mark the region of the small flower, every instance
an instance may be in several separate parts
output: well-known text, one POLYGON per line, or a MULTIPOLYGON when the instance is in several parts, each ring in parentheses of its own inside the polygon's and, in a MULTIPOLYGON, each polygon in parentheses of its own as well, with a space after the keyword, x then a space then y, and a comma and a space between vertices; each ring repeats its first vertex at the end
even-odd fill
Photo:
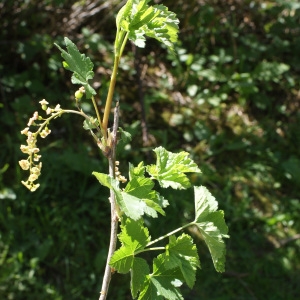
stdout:
POLYGON ((30 191, 32 192, 36 191, 36 189, 41 185, 39 184, 32 184, 31 187, 30 191))
POLYGON ((54 109, 54 111, 58 112, 62 110, 60 107, 60 104, 57 104, 54 109))
POLYGON ((28 136, 27 141, 26 139, 28 145, 30 146, 34 146, 36 141, 35 136, 35 135, 30 132, 28 132, 28 136))
POLYGON ((52 113, 53 112, 53 108, 52 110, 49 106, 46 110, 46 114, 48 115, 52 113))
POLYGON ((22 181, 20 182, 24 185, 30 190, 30 186, 31 187, 29 183, 27 182, 29 181, 24 182, 26 181, 22 181))
POLYGON ((35 120, 38 120, 39 116, 37 111, 35 111, 33 115, 34 116, 30 118, 28 123, 27 126, 29 126, 33 125, 35 120))
POLYGON ((38 175, 34 174, 30 174, 29 179, 28 177, 28 181, 32 182, 38 179, 38 175))
POLYGON ((46 128, 43 130, 42 131, 40 134, 41 137, 44 138, 48 136, 51 132, 51 130, 47 128, 46 128))
POLYGON ((33 160, 37 162, 38 162, 41 157, 42 156, 35 153, 33 157, 33 160))
POLYGON ((41 174, 40 169, 39 167, 34 167, 31 169, 31 173, 36 175, 39 176, 41 174))
POLYGON ((47 110, 47 106, 49 103, 44 99, 38 102, 40 103, 43 110, 47 110))
POLYGON ((19 163, 20 167, 24 170, 28 170, 30 166, 30 164, 28 160, 20 160, 19 163))
POLYGON ((30 118, 28 124, 27 122, 27 126, 31 126, 34 122, 35 121, 34 118, 30 118))
POLYGON ((29 129, 29 127, 27 127, 21 131, 21 134, 28 135, 29 129))
POLYGON ((28 188, 31 192, 33 192, 41 185, 39 184, 32 184, 34 183, 27 180, 26 182, 22 181, 21 182, 24 186, 28 188))
POLYGON ((24 145, 21 145, 20 148, 21 151, 26 154, 30 154, 29 147, 24 145))
POLYGON ((42 99, 42 100, 38 102, 42 105, 48 105, 49 103, 44 99, 42 99))
POLYGON ((35 147, 36 148, 32 148, 30 149, 31 153, 37 153, 41 150, 39 148, 35 147))

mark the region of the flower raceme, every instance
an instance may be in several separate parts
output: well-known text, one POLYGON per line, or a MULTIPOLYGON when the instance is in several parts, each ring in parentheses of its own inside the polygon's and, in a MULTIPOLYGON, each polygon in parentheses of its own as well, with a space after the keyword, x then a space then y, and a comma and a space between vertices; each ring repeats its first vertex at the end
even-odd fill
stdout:
MULTIPOLYGON (((27 136, 26 145, 21 145, 20 149, 23 153, 28 155, 28 159, 23 159, 19 161, 20 167, 24 170, 29 172, 29 176, 27 180, 22 182, 31 192, 35 191, 39 186, 39 184, 35 183, 41 173, 42 164, 40 161, 41 155, 37 154, 41 151, 37 146, 37 137, 46 138, 51 132, 48 126, 49 126, 51 120, 61 116, 62 114, 67 113, 80 114, 85 120, 83 128, 89 130, 101 150, 103 147, 103 142, 99 136, 101 131, 93 117, 89 116, 80 108, 79 101, 85 93, 84 87, 82 85, 75 93, 76 106, 79 111, 73 110, 62 109, 58 103, 54 108, 48 106, 49 103, 44 99, 39 102, 43 111, 47 114, 46 119, 38 114, 37 110, 29 120, 26 127, 20 133, 27 136), (35 132, 31 131, 32 126, 38 128, 35 132), (93 134, 93 130, 98 130, 98 135, 93 134)), ((124 181, 125 179, 120 175, 120 180, 124 181)))
POLYGON ((48 107, 48 102, 44 99, 39 102, 42 108, 46 113, 47 115, 51 115, 49 118, 45 119, 39 115, 37 110, 29 120, 27 124, 28 127, 24 128, 20 133, 27 136, 26 143, 27 141, 27 145, 21 145, 20 149, 23 153, 28 155, 28 159, 23 159, 19 161, 19 165, 23 170, 28 171, 29 169, 29 176, 27 180, 22 182, 23 185, 33 192, 41 185, 37 183, 35 183, 41 173, 42 163, 40 161, 41 155, 37 154, 41 151, 36 145, 38 136, 45 138, 52 132, 48 127, 49 122, 52 118, 60 115, 63 112, 58 104, 54 109, 48 107), (30 131, 30 126, 39 126, 38 130, 35 132, 30 131))
POLYGON ((36 134, 33 133, 26 128, 20 133, 27 135, 27 145, 21 145, 20 149, 23 153, 28 154, 28 158, 20 160, 19 163, 22 169, 25 170, 29 170, 30 174, 27 180, 21 182, 31 191, 35 191, 39 186, 39 184, 34 183, 38 178, 41 172, 42 164, 39 160, 42 156, 37 154, 40 150, 36 145, 36 134))

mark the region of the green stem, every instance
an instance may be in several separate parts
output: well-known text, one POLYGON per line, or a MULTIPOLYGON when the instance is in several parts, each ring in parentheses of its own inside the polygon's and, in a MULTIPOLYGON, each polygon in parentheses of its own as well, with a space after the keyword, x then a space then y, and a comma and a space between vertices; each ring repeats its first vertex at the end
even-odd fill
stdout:
POLYGON ((102 126, 104 131, 105 131, 105 135, 107 135, 107 126, 110 113, 113 96, 116 82, 117 73, 120 57, 116 56, 115 56, 113 72, 112 74, 106 101, 104 113, 102 126))
POLYGON ((110 114, 113 96, 115 88, 116 81, 118 68, 119 67, 120 59, 124 50, 126 43, 128 39, 128 33, 127 33, 123 31, 118 31, 116 36, 115 45, 115 52, 114 65, 107 96, 104 113, 102 126, 105 133, 107 132, 107 128, 109 116, 110 114))
POLYGON ((64 110, 62 109, 60 110, 56 113, 54 113, 41 124, 39 128, 36 132, 36 135, 40 133, 43 128, 53 119, 60 116, 65 113, 72 113, 82 115, 84 114, 81 112, 76 111, 72 110, 64 110))
POLYGON ((158 242, 178 232, 194 224, 194 222, 191 222, 191 223, 184 225, 183 226, 176 229, 156 239, 150 242, 146 245, 146 247, 150 247, 149 246, 158 242))
POLYGON ((105 141, 107 139, 106 130, 104 130, 102 124, 101 120, 101 116, 100 116, 99 112, 94 96, 92 96, 92 100, 93 104, 96 114, 99 124, 100 129, 103 137, 104 137, 105 141))
MULTIPOLYGON (((62 109, 56 113, 53 114, 42 123, 39 128, 35 133, 36 137, 42 130, 51 120, 61 116, 62 115, 66 113, 68 113, 77 114, 82 116, 88 121, 90 120, 89 116, 86 115, 83 111, 67 110, 62 109)), ((96 141, 97 143, 97 139, 93 133, 92 133, 94 138, 96 141)), ((98 129, 99 131, 99 128, 98 129)), ((102 133, 102 130, 101 131, 102 133)))

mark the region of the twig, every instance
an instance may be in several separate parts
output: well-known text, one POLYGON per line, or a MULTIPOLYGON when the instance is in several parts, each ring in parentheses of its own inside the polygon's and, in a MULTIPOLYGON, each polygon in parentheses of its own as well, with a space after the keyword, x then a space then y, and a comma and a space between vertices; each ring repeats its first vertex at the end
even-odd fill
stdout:
MULTIPOLYGON (((99 300, 104 300, 106 299, 112 273, 112 269, 109 265, 110 260, 116 248, 117 239, 118 225, 119 217, 118 217, 116 200, 115 199, 115 195, 112 189, 110 191, 111 215, 111 227, 110 242, 105 271, 102 284, 99 300)), ((110 154, 108 158, 109 164, 109 175, 115 179, 115 156, 117 141, 117 134, 119 119, 119 103, 117 102, 114 112, 114 120, 112 136, 111 150, 110 154)))

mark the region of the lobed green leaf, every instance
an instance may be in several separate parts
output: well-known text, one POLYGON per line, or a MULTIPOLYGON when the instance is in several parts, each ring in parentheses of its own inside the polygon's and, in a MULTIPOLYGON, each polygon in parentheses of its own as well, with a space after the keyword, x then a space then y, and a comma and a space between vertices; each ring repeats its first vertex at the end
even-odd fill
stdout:
POLYGON ((178 27, 179 21, 177 18, 175 13, 169 11, 168 8, 163 5, 159 5, 149 6, 148 4, 149 0, 143 0, 141 1, 128 1, 125 6, 121 9, 117 16, 117 26, 118 30, 121 29, 129 33, 128 35, 129 39, 135 43, 139 47, 145 47, 145 36, 151 37, 156 39, 167 46, 173 52, 174 43, 176 43, 178 38, 178 27))
POLYGON ((143 162, 140 162, 137 167, 133 167, 135 166, 130 163, 129 164, 129 177, 131 181, 134 178, 139 177, 143 178, 145 173, 145 167, 143 162))
POLYGON ((61 51, 61 55, 65 60, 62 65, 67 69, 73 72, 71 80, 73 84, 79 84, 85 87, 86 94, 86 98, 89 99, 97 93, 95 91, 88 82, 88 80, 93 79, 94 75, 93 68, 93 64, 89 57, 87 57, 83 54, 81 54, 75 44, 69 39, 66 36, 64 40, 68 51, 68 52, 61 48, 59 45, 55 44, 57 48, 61 51))
POLYGON ((133 1, 134 0, 128 0, 125 5, 121 8, 116 17, 116 24, 118 29, 119 29, 121 22, 125 20, 130 13, 132 9, 133 1))
POLYGON ((119 141, 123 141, 121 142, 126 143, 130 141, 131 141, 132 137, 130 133, 126 131, 124 131, 120 126, 118 129, 118 132, 120 135, 119 141))
POLYGON ((157 211, 163 215, 165 214, 163 208, 167 206, 168 202, 157 192, 152 190, 154 184, 151 179, 147 178, 134 178, 130 181, 129 181, 124 190, 119 189, 119 182, 115 179, 104 173, 93 172, 93 174, 98 180, 101 184, 113 190, 115 194, 117 203, 122 211, 130 218, 134 220, 138 220, 145 214, 153 217, 157 217, 157 211))
POLYGON ((196 269, 200 267, 200 263, 197 251, 197 248, 190 236, 186 234, 183 234, 177 238, 177 240, 175 236, 171 236, 169 243, 166 247, 165 262, 168 267, 179 267, 180 270, 185 281, 190 288, 193 287, 196 280, 196 269))
POLYGON ((193 160, 188 157, 188 153, 183 151, 179 153, 173 153, 168 151, 162 147, 154 148, 157 158, 156 165, 151 165, 146 167, 147 172, 155 179, 158 180, 159 184, 164 188, 171 187, 175 189, 185 189, 190 187, 190 182, 188 178, 185 173, 194 172, 200 173, 201 171, 193 160))
POLYGON ((151 299, 161 299, 165 298, 171 300, 176 300, 183 299, 182 295, 178 289, 182 284, 182 276, 181 272, 179 268, 168 268, 165 263, 165 258, 162 254, 153 260, 153 273, 148 275, 144 283, 138 299, 140 300, 151 299))
POLYGON ((134 262, 134 256, 130 249, 126 247, 121 247, 120 249, 116 250, 110 260, 109 265, 115 269, 120 273, 125 274, 129 272, 134 262))
POLYGON ((157 217, 157 212, 158 212, 165 216, 165 212, 162 208, 168 206, 168 201, 164 200, 164 198, 157 192, 151 189, 155 186, 153 182, 150 178, 136 177, 130 180, 124 190, 124 192, 143 200, 147 206, 145 209, 146 214, 153 217, 157 217))
POLYGON ((133 219, 133 220, 137 220, 141 218, 145 211, 146 205, 146 203, 140 199, 127 193, 122 191, 119 187, 119 182, 115 179, 106 174, 102 173, 95 172, 91 173, 96 177, 101 184, 113 190, 115 194, 117 203, 122 211, 124 213, 129 217, 133 219))
MULTIPOLYGON (((124 225, 121 225, 121 232, 118 236, 120 241, 123 245, 119 249, 115 251, 110 261, 110 266, 114 267, 119 273, 127 273, 133 266, 136 263, 135 252, 144 248, 151 239, 147 228, 143 226, 143 221, 135 221, 129 218, 127 218, 124 223, 124 225)), ((135 266, 135 271, 137 271, 137 266, 135 266)))
POLYGON ((136 298, 138 293, 141 289, 145 280, 146 280, 146 276, 150 273, 150 269, 149 266, 145 260, 141 258, 135 258, 132 264, 131 271, 131 280, 130 284, 132 296, 134 299, 136 298))
POLYGON ((97 118, 90 117, 90 119, 89 120, 85 119, 83 123, 83 128, 86 130, 90 130, 95 129, 98 125, 99 127, 99 120, 98 122, 97 118))
POLYGON ((225 222, 224 216, 224 212, 220 210, 217 211, 218 207, 218 203, 208 190, 203 186, 198 187, 194 187, 195 197, 195 210, 196 214, 194 223, 198 228, 203 237, 204 240, 208 247, 211 254, 212 258, 216 271, 220 272, 224 272, 225 268, 225 257, 226 251, 225 244, 223 238, 228 238, 228 228, 225 222))

